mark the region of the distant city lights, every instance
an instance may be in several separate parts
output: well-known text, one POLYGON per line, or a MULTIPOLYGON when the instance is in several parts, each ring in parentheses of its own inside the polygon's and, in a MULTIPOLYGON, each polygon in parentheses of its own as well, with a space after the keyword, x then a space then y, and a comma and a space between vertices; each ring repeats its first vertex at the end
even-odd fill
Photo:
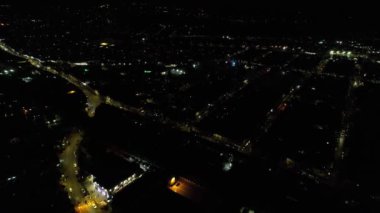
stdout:
POLYGON ((352 52, 350 51, 336 51, 332 50, 329 52, 330 56, 339 56, 346 57, 350 57, 352 56, 352 52))
POLYGON ((186 74, 186 72, 184 70, 180 69, 176 68, 178 69, 171 69, 170 72, 172 75, 177 75, 177 76, 186 74))
POLYGON ((78 66, 86 66, 90 65, 86 62, 76 62, 78 63, 73 63, 73 65, 78 66))

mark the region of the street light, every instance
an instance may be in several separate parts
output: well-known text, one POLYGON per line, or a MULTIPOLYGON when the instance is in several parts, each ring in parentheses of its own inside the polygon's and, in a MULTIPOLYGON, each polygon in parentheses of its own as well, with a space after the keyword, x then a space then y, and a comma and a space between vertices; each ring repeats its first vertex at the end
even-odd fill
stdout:
POLYGON ((169 182, 169 185, 172 186, 177 182, 177 181, 176 177, 172 177, 169 182))

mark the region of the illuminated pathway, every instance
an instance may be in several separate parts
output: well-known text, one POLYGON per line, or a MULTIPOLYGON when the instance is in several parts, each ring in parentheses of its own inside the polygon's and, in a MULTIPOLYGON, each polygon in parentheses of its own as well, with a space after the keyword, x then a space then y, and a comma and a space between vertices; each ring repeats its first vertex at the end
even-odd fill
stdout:
POLYGON ((61 183, 65 188, 69 195, 69 197, 74 205, 81 202, 85 196, 83 192, 83 188, 79 181, 77 177, 78 172, 76 151, 82 139, 82 136, 80 132, 75 132, 77 133, 72 133, 69 137, 64 139, 63 144, 67 144, 63 152, 59 156, 62 175, 61 178, 61 183))
POLYGON ((236 87, 231 91, 229 91, 223 94, 216 99, 213 103, 209 104, 205 107, 197 112, 196 111, 195 118, 195 123, 199 123, 204 119, 217 110, 218 108, 219 107, 225 103, 226 103, 243 92, 247 87, 251 85, 251 83, 268 73, 269 72, 258 72, 260 73, 248 74, 247 74, 243 80, 241 82, 238 87, 236 87))
POLYGON ((61 183, 65 188, 65 190, 68 194, 69 198, 74 206, 77 213, 103 213, 110 212, 110 210, 107 206, 109 199, 108 191, 101 187, 94 181, 92 176, 87 177, 85 181, 80 181, 77 176, 79 173, 79 169, 77 159, 77 150, 83 137, 81 131, 73 131, 68 137, 63 140, 64 150, 59 156, 62 176, 61 177, 61 183))
POLYGON ((0 41, 0 49, 12 55, 25 60, 30 63, 34 67, 39 69, 50 73, 54 75, 58 75, 59 76, 67 81, 72 84, 83 92, 87 99, 87 104, 86 111, 89 117, 94 117, 96 109, 103 101, 102 98, 97 91, 88 86, 83 82, 82 82, 75 77, 71 75, 57 70, 49 66, 43 65, 43 61, 32 56, 26 55, 27 54, 22 54, 18 52, 4 43, 0 41))
POLYGON ((220 144, 224 146, 239 152, 247 154, 251 152, 251 147, 243 146, 238 145, 235 141, 220 135, 204 132, 197 128, 186 123, 182 123, 171 120, 161 115, 158 116, 154 113, 145 110, 145 109, 133 107, 114 100, 110 97, 105 97, 101 95, 98 91, 93 89, 85 83, 81 81, 72 75, 66 73, 58 70, 49 66, 45 66, 43 61, 32 56, 25 55, 18 52, 1 41, 0 42, 0 49, 12 55, 25 60, 29 62, 33 66, 39 69, 50 73, 59 76, 81 90, 87 99, 87 104, 86 111, 89 117, 94 117, 97 107, 102 104, 106 104, 114 107, 129 113, 136 114, 142 117, 147 118, 168 126, 179 131, 191 134, 196 137, 198 137, 210 142, 220 144))
POLYGON ((116 194, 133 183, 137 180, 141 178, 141 176, 142 178, 144 173, 138 173, 140 174, 135 173, 126 179, 122 181, 111 189, 109 190, 110 194, 114 195, 116 194))
POLYGON ((350 80, 346 95, 346 105, 344 110, 342 114, 341 127, 339 131, 336 143, 335 150, 335 157, 333 166, 334 172, 333 174, 336 181, 340 180, 339 179, 339 173, 342 162, 345 158, 346 154, 345 155, 347 137, 348 137, 351 128, 351 124, 352 116, 355 110, 356 100, 354 91, 359 87, 363 86, 364 84, 363 80, 360 76, 360 71, 361 73, 362 68, 359 64, 355 64, 356 71, 350 80))
POLYGON ((329 60, 330 59, 326 58, 322 60, 321 60, 319 64, 316 67, 313 72, 309 72, 305 73, 305 77, 299 81, 299 82, 292 86, 289 92, 282 98, 280 102, 276 107, 275 109, 271 109, 266 115, 266 119, 262 127, 263 133, 267 133, 272 126, 274 122, 278 118, 281 113, 285 111, 289 104, 291 102, 297 97, 296 95, 297 91, 299 91, 312 76, 314 74, 320 75, 323 71, 329 60))
POLYGON ((63 185, 68 196, 74 206, 77 213, 105 213, 112 212, 109 203, 116 194, 129 186, 142 177, 150 170, 150 165, 146 162, 135 157, 132 158, 128 161, 140 164, 141 171, 135 173, 108 190, 102 187, 96 182, 94 180, 94 176, 90 175, 83 180, 78 179, 79 167, 77 160, 77 150, 83 138, 82 132, 78 131, 74 131, 66 138, 64 138, 62 143, 65 148, 59 156, 60 161, 61 179, 61 185, 63 185))

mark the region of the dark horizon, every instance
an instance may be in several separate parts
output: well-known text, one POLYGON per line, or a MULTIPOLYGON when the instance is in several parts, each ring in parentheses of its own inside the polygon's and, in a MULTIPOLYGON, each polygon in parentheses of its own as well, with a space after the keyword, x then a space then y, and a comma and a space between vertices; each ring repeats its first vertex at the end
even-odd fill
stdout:
MULTIPOLYGON (((247 20, 268 18, 277 19, 275 22, 280 22, 285 20, 284 25, 290 24, 290 27, 295 22, 306 21, 309 28, 315 28, 315 32, 319 32, 328 35, 330 30, 332 34, 340 34, 349 33, 353 34, 368 33, 379 37, 380 31, 378 20, 380 20, 380 13, 377 12, 377 8, 369 4, 362 4, 358 5, 349 3, 344 4, 336 2, 334 4, 326 2, 304 2, 282 3, 271 1, 267 2, 255 2, 243 0, 237 0, 230 2, 203 1, 199 0, 192 1, 188 0, 183 1, 165 0, 158 1, 144 0, 135 4, 158 5, 166 5, 173 8, 177 7, 195 10, 196 9, 203 9, 212 14, 222 17, 229 17, 242 18, 247 20)), ((131 1, 120 1, 122 0, 111 1, 99 0, 87 2, 61 1, 48 2, 43 4, 35 4, 31 2, 21 3, 10 1, 9 4, 17 10, 25 10, 29 12, 42 13, 47 13, 49 8, 59 4, 56 2, 63 2, 60 4, 73 8, 84 9, 93 8, 103 4, 117 5, 124 6, 129 5, 131 1)), ((300 23, 295 24, 296 28, 300 23)), ((300 30, 302 31, 302 25, 300 30)))

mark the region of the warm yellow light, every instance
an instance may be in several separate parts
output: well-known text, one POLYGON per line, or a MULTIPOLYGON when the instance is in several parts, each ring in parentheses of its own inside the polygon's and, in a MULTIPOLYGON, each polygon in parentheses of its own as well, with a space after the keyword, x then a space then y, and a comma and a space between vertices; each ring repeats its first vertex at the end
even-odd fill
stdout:
POLYGON ((79 205, 75 207, 75 211, 78 213, 85 213, 90 211, 90 206, 86 204, 79 204, 79 205))
POLYGON ((72 95, 70 94, 75 94, 77 92, 74 90, 72 90, 66 93, 68 94, 72 95))
POLYGON ((108 46, 108 43, 107 42, 103 42, 99 44, 102 46, 108 46))
POLYGON ((169 185, 172 186, 177 182, 177 179, 174 177, 172 177, 169 182, 169 185))

